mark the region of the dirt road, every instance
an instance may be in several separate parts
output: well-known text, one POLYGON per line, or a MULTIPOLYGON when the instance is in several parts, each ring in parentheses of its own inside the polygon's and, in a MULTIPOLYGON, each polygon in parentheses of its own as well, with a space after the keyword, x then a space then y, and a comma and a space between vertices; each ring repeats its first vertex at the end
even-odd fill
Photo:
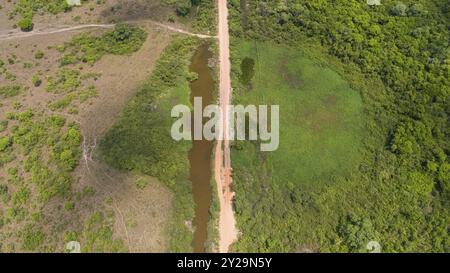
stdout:
POLYGON ((236 239, 238 233, 236 229, 232 203, 234 194, 231 187, 232 183, 231 171, 230 148, 228 135, 229 129, 229 114, 227 109, 231 102, 231 80, 230 76, 231 70, 229 45, 228 11, 227 4, 227 0, 218 0, 219 17, 218 36, 219 40, 220 78, 219 82, 220 100, 220 106, 222 113, 222 127, 223 141, 218 139, 215 151, 215 176, 220 204, 219 229, 219 251, 223 253, 228 251, 230 246, 236 239))
MULTIPOLYGON (((47 35, 79 30, 91 28, 111 28, 115 26, 115 24, 86 24, 88 25, 68 26, 46 27, 46 28, 34 30, 29 32, 23 32, 17 29, 15 29, 4 31, 0 31, 0 41, 7 40, 37 36, 42 35, 47 35)), ((175 32, 188 35, 193 36, 204 39, 207 38, 216 38, 215 36, 211 36, 207 35, 194 33, 169 25, 154 21, 148 20, 142 20, 138 21, 130 21, 126 23, 152 23, 158 26, 169 30, 175 32)))

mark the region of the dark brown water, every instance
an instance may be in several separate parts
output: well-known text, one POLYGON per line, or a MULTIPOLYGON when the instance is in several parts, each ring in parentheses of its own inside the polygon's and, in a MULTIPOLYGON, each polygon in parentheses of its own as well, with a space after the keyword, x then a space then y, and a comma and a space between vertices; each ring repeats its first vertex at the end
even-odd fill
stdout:
MULTIPOLYGON (((205 243, 207 239, 207 227, 209 219, 209 210, 211 203, 212 192, 210 182, 212 173, 211 170, 211 159, 213 143, 205 140, 199 141, 194 140, 192 149, 189 153, 190 169, 190 179, 192 182, 193 192, 193 196, 195 203, 195 215, 194 222, 195 230, 193 242, 193 248, 195 253, 200 253, 205 251, 205 243)), ((194 97, 203 97, 203 107, 211 104, 213 99, 212 95, 214 86, 214 82, 212 77, 210 68, 208 66, 208 59, 212 57, 212 53, 209 50, 207 45, 202 45, 193 57, 190 68, 190 71, 198 73, 198 79, 191 83, 191 99, 192 105, 194 97)), ((195 130, 192 127, 192 132, 195 130)))

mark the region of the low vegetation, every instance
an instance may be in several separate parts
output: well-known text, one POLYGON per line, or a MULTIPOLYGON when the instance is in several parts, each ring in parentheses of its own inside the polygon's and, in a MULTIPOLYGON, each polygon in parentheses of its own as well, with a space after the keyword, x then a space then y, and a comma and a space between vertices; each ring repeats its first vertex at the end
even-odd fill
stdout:
POLYGON ((94 212, 86 221, 82 235, 86 242, 83 246, 82 252, 93 253, 108 253, 123 252, 127 252, 127 248, 122 240, 113 238, 114 214, 105 215, 101 212, 94 212))
POLYGON ((80 74, 79 70, 64 68, 58 71, 57 77, 49 77, 47 80, 48 84, 46 88, 46 92, 57 93, 67 93, 71 92, 76 91, 79 86, 81 85, 80 74))
POLYGON ((99 37, 84 33, 77 36, 67 43, 66 43, 61 50, 66 54, 60 59, 61 66, 80 63, 81 62, 93 64, 106 54, 123 55, 130 54, 141 48, 147 37, 146 32, 140 28, 129 24, 118 24, 113 30, 105 33, 99 37))
POLYGON ((68 11, 72 8, 68 4, 66 0, 19 0, 16 4, 12 16, 17 14, 21 17, 18 22, 18 26, 24 31, 31 31, 33 28, 33 17, 36 13, 43 12, 47 12, 55 14, 62 12, 68 11))
MULTIPOLYGON (((41 214, 46 203, 51 199, 57 196, 67 198, 71 196, 71 185, 72 181, 70 173, 76 166, 81 154, 80 148, 81 140, 81 135, 77 124, 67 123, 65 118, 58 116, 48 116, 31 109, 20 112, 8 113, 9 122, 12 126, 5 136, 0 137, 0 158, 23 158, 23 165, 16 165, 10 160, 2 161, 0 165, 8 174, 8 186, 2 186, 2 206, 6 214, 1 215, 3 225, 1 230, 6 231, 13 227, 19 232, 19 238, 23 239, 21 249, 31 251, 44 251, 55 241, 49 240, 44 243, 43 238, 47 236, 41 228, 45 223, 34 216, 41 214)), ((1 238, 1 241, 8 238, 1 238)), ((13 234, 6 232, 4 234, 13 234)))
POLYGON ((18 95, 23 91, 23 87, 22 87, 18 85, 10 85, 8 86, 0 86, 0 98, 4 99, 7 98, 13 97, 18 95))

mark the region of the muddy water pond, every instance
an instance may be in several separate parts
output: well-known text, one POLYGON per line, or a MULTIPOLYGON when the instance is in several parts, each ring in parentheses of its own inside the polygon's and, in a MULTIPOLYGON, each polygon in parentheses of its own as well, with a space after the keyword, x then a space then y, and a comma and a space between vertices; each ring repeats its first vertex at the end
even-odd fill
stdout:
MULTIPOLYGON (((211 205, 212 195, 211 182, 212 173, 211 166, 213 146, 213 142, 205 140, 197 141, 193 139, 193 146, 189 153, 190 171, 190 179, 192 183, 193 196, 195 204, 195 212, 194 225, 195 229, 193 243, 194 252, 198 253, 205 252, 205 243, 207 239, 207 228, 210 216, 209 211, 211 205)), ((212 71, 208 65, 208 61, 213 55, 206 44, 199 47, 192 59, 190 67, 190 71, 198 74, 197 80, 193 81, 190 86, 191 90, 191 103, 194 104, 194 97, 202 97, 203 103, 203 108, 213 102, 213 97, 214 81, 212 75, 212 71)), ((191 131, 194 132, 194 127, 191 131)))

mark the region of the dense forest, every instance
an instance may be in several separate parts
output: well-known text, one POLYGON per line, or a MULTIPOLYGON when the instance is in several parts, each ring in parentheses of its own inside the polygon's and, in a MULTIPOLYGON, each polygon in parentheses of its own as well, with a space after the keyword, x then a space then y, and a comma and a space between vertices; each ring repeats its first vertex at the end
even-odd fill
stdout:
MULTIPOLYGON (((448 156, 450 152, 450 98, 450 1, 383 1, 381 6, 370 6, 363 0, 322 1, 280 0, 234 0, 229 2, 231 26, 236 100, 244 96, 248 86, 236 79, 245 77, 240 69, 240 45, 242 40, 264 42, 308 52, 312 58, 318 59, 341 74, 361 96, 364 106, 366 136, 363 142, 362 158, 351 174, 343 176, 329 176, 327 185, 312 190, 303 186, 293 177, 286 178, 285 184, 289 191, 274 183, 271 168, 263 163, 254 163, 246 173, 235 163, 236 214, 242 238, 235 246, 236 251, 364 251, 368 239, 380 240, 384 251, 394 252, 409 251, 427 251, 440 252, 449 251, 450 167, 448 156), (264 169, 269 177, 266 184, 254 174, 257 169, 264 169), (267 226, 277 231, 268 231, 267 226), (304 222, 314 218, 314 222, 304 222), (262 195, 255 199, 253 195, 262 195)), ((247 153, 253 148, 235 149, 234 154, 247 153)), ((257 158, 266 158, 262 153, 257 158)), ((253 82, 259 81, 255 75, 253 82)))

